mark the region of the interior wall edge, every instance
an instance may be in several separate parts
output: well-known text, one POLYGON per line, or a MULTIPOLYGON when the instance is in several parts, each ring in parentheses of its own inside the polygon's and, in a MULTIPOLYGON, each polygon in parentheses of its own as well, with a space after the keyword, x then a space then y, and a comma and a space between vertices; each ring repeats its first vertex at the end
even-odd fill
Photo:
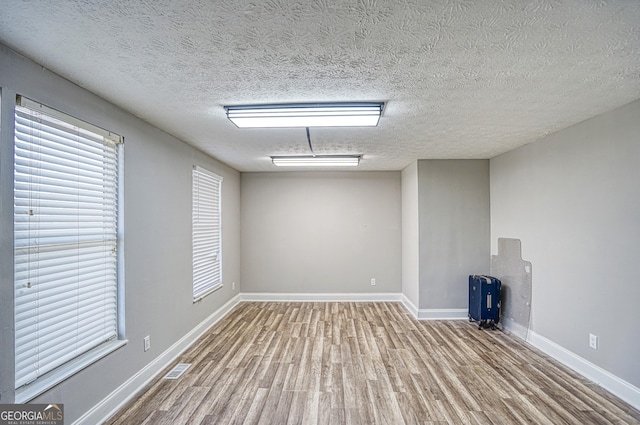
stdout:
POLYGON ((417 318, 419 313, 419 311, 417 307, 406 295, 407 294, 402 293, 401 296, 401 300, 404 305, 415 318, 417 318))

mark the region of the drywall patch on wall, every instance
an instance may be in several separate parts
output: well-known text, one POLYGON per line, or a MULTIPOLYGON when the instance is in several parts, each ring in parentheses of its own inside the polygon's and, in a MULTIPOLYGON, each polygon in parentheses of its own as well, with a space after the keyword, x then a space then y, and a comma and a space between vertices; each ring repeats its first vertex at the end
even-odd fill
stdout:
POLYGON ((498 238, 498 254, 491 257, 491 275, 501 280, 502 284, 502 312, 503 328, 507 331, 526 340, 528 335, 531 313, 532 283, 532 263, 522 259, 521 250, 521 243, 520 239, 504 238, 498 238))

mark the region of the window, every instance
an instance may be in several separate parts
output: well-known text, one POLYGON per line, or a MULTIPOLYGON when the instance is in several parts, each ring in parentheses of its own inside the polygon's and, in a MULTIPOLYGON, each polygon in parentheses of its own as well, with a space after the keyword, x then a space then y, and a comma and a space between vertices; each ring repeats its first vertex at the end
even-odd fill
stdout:
POLYGON ((222 286, 221 273, 221 191, 222 177, 208 171, 198 166, 194 166, 192 177, 193 206, 192 215, 193 273, 193 297, 196 302, 222 286))
POLYGON ((118 310, 118 188, 120 137, 19 96, 15 116, 14 199, 15 388, 36 387, 40 392, 95 360, 96 353, 105 353, 105 346, 113 346, 119 335, 118 310))

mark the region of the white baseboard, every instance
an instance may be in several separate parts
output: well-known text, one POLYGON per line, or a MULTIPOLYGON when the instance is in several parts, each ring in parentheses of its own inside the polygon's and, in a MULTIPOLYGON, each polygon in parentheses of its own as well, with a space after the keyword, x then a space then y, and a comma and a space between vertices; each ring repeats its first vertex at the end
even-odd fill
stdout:
POLYGON ((563 347, 529 329, 527 341, 532 345, 566 366, 572 369, 581 375, 599 385, 635 408, 640 410, 640 389, 570 351, 563 347))
MULTIPOLYGON (((505 331, 524 340, 566 366, 599 385, 635 408, 640 410, 640 389, 570 351, 548 339, 521 325, 512 321, 505 320, 502 324, 505 331)), ((437 320, 468 319, 468 311, 464 309, 419 309, 402 293, 402 301, 406 308, 419 320, 437 320)))
POLYGON ((281 302, 292 301, 299 302, 303 301, 314 302, 323 302, 340 301, 363 302, 401 301, 401 293, 241 293, 241 301, 264 301, 281 302))
POLYGON ((529 342, 529 337, 528 339, 529 331, 528 327, 522 325, 506 317, 502 317, 500 322, 502 326, 502 330, 506 333, 524 340, 529 342))
POLYGON ((468 320, 468 309, 420 309, 418 311, 417 318, 420 320, 468 320))
POLYGON ((413 315, 417 320, 468 320, 468 309, 419 309, 403 294, 401 294, 401 300, 404 305, 413 315))
POLYGON ((340 301, 363 302, 402 302, 405 307, 418 319, 429 320, 461 320, 468 319, 468 313, 467 309, 427 309, 419 310, 403 293, 241 293, 241 301, 261 301, 284 302, 288 301, 303 302, 321 302, 340 301))
POLYGON ((240 302, 241 295, 237 295, 225 304, 195 327, 183 337, 130 378, 100 402, 75 421, 72 425, 93 425, 102 423, 108 419, 124 406, 142 389, 211 327, 223 317, 240 302))
POLYGON ((401 300, 404 305, 415 318, 418 318, 418 309, 409 299, 403 292, 401 295, 401 300))
MULTIPOLYGON (((242 293, 237 295, 203 321, 168 349, 75 421, 72 425, 91 425, 104 422, 124 406, 142 389, 212 326, 225 316, 228 312, 241 301, 344 301, 361 302, 400 301, 419 320, 468 320, 468 309, 418 309, 403 293, 340 293, 330 294, 280 293, 242 293)), ((527 331, 526 341, 543 352, 606 389, 635 408, 640 410, 640 389, 601 368, 531 330, 527 331)))

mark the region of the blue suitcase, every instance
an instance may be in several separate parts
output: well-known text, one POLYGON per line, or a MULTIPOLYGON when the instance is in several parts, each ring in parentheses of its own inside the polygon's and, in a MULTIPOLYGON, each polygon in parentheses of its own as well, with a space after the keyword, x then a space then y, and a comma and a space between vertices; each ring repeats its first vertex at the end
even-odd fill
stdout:
POLYGON ((469 320, 473 322, 477 322, 480 330, 487 325, 494 329, 500 318, 500 305, 501 281, 494 277, 483 275, 469 275, 469 320))

